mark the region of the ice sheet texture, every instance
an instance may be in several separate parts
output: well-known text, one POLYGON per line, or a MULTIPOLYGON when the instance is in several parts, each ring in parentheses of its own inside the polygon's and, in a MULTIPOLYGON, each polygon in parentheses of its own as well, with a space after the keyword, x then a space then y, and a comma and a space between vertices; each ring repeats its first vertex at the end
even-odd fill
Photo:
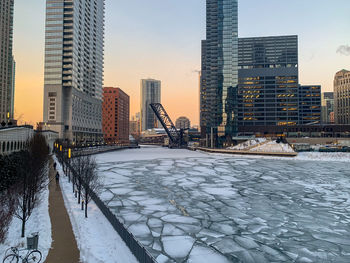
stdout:
POLYGON ((349 163, 343 162, 252 158, 211 155, 183 150, 172 150, 160 148, 143 148, 136 150, 132 150, 98 155, 99 173, 104 182, 104 189, 101 195, 103 200, 159 262, 305 262, 350 262, 350 200, 350 178, 349 163))

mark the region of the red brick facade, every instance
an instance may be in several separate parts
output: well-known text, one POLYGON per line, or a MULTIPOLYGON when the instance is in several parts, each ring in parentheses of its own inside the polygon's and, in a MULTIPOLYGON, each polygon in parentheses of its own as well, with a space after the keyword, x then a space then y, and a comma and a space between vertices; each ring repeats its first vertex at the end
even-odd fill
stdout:
POLYGON ((103 89, 102 120, 102 127, 104 139, 106 143, 111 144, 129 144, 129 102, 130 100, 128 95, 119 88, 106 87, 103 89))

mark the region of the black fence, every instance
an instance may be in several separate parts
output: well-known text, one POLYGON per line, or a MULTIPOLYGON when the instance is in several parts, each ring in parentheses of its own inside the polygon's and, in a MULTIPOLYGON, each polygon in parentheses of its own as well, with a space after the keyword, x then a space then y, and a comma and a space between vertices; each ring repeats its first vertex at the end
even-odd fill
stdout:
POLYGON ((138 260, 139 262, 144 263, 155 263, 156 261, 143 246, 143 245, 139 243, 133 235, 133 234, 129 232, 126 228, 110 210, 100 199, 95 193, 92 193, 91 196, 92 199, 96 204, 116 231, 117 231, 120 236, 138 260))
MULTIPOLYGON (((140 242, 138 242, 131 232, 128 231, 124 224, 120 222, 118 218, 110 210, 98 196, 92 191, 90 191, 91 198, 96 204, 101 211, 114 228, 136 258, 140 263, 156 263, 156 261, 152 255, 148 252, 140 242)), ((72 173, 76 175, 76 173, 69 163, 64 164, 70 169, 72 173)), ((119 252, 117 250, 116 254, 119 252)))

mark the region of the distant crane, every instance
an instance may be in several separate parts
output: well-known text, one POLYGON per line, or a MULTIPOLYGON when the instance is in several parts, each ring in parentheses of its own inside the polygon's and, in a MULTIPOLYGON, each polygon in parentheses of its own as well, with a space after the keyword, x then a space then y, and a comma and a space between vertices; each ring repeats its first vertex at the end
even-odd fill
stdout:
POLYGON ((174 124, 167 113, 162 104, 158 103, 151 103, 150 106, 165 130, 169 138, 170 143, 169 144, 170 147, 174 147, 179 148, 186 147, 187 145, 183 138, 183 134, 184 130, 183 129, 177 130, 174 124))

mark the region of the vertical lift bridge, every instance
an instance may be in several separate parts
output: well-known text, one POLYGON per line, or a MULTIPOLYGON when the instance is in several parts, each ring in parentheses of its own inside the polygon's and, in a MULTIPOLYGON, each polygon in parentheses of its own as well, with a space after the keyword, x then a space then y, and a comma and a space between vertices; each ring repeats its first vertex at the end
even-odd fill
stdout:
POLYGON ((166 132, 169 138, 169 147, 175 147, 177 148, 186 147, 187 145, 183 138, 183 131, 182 129, 178 130, 176 128, 163 106, 159 103, 151 103, 150 106, 154 112, 156 116, 162 125, 166 132))

